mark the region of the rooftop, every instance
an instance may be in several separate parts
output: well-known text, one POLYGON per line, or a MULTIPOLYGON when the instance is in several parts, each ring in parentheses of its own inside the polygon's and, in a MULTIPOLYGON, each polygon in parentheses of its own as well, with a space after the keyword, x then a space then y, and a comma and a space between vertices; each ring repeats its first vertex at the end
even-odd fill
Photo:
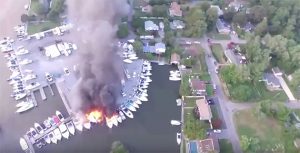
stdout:
POLYGON ((199 140, 198 143, 198 150, 199 148, 198 152, 203 153, 209 153, 216 150, 215 145, 213 139, 210 138, 210 139, 199 140))
POLYGON ((205 82, 200 80, 201 79, 196 78, 192 78, 190 81, 192 89, 195 90, 206 90, 206 86, 205 82))
POLYGON ((171 16, 182 16, 182 11, 180 5, 176 2, 172 2, 169 9, 170 15, 171 16))
POLYGON ((196 100, 196 104, 198 108, 200 119, 201 120, 210 120, 212 117, 212 115, 210 107, 207 103, 205 98, 201 98, 203 99, 198 99, 196 100))
POLYGON ((280 86, 280 82, 279 81, 274 74, 270 73, 265 73, 263 74, 263 78, 266 82, 267 81, 268 84, 271 84, 275 86, 280 86))

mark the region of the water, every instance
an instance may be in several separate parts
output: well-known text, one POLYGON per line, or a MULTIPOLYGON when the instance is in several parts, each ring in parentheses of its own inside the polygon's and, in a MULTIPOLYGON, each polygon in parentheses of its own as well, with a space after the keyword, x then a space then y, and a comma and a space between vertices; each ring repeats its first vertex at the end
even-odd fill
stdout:
MULTIPOLYGON (((71 136, 68 140, 64 139, 57 144, 58 145, 52 144, 46 146, 41 149, 36 149, 36 152, 45 153, 64 153, 69 152, 92 153, 105 153, 109 152, 112 142, 117 140, 122 142, 131 153, 174 153, 179 152, 179 146, 176 141, 176 133, 180 131, 180 126, 171 126, 170 121, 171 119, 180 120, 180 107, 176 106, 176 99, 178 96, 179 82, 172 82, 168 80, 170 67, 169 65, 159 66, 153 63, 152 78, 153 82, 150 83, 149 89, 149 101, 143 103, 134 115, 134 119, 127 119, 117 127, 109 129, 104 125, 94 125, 91 130, 82 132, 76 131, 76 136, 71 136)), ((0 136, 4 141, 6 145, 0 146, 0 152, 21 152, 18 141, 19 141, 19 137, 25 133, 36 121, 41 122, 48 116, 54 115, 55 110, 60 110, 65 115, 66 111, 60 98, 56 96, 52 96, 47 88, 45 89, 48 101, 42 101, 38 102, 39 106, 35 109, 21 115, 14 114, 10 115, 14 122, 7 123, 6 127, 5 136, 0 136)), ((57 95, 57 89, 54 88, 55 95, 57 95)), ((38 92, 36 96, 40 96, 38 92)))

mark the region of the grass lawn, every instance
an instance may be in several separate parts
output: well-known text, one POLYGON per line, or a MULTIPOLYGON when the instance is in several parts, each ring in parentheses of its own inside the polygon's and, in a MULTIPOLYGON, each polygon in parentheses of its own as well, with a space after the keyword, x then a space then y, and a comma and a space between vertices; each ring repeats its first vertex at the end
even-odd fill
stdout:
POLYGON ((215 119, 220 118, 218 113, 217 106, 215 105, 210 105, 211 110, 213 119, 215 119))
POLYGON ((212 52, 217 61, 221 64, 222 64, 226 63, 227 59, 226 61, 226 57, 223 50, 222 46, 219 44, 212 44, 211 46, 212 52))
POLYGON ((184 98, 185 105, 183 106, 188 107, 195 107, 196 106, 196 102, 197 98, 184 98))
POLYGON ((246 136, 249 138, 256 138, 259 140, 259 144, 261 149, 257 152, 283 152, 292 153, 297 152, 296 149, 293 144, 293 140, 294 140, 289 134, 289 136, 284 132, 285 128, 283 124, 272 118, 268 117, 263 114, 259 115, 255 113, 254 114, 254 110, 242 110, 244 111, 240 111, 235 114, 234 118, 238 133, 240 137, 240 139, 242 135, 246 136), (285 150, 284 151, 280 150, 275 151, 271 151, 271 149, 276 147, 276 145, 283 145, 285 150))
POLYGON ((206 136, 206 132, 208 128, 210 128, 209 124, 204 122, 205 121, 200 121, 200 120, 195 118, 193 111, 193 109, 184 109, 184 132, 187 137, 191 140, 198 139, 204 139, 206 136))
POLYGON ((210 96, 208 97, 213 96, 214 92, 213 90, 213 86, 211 84, 207 84, 206 86, 206 90, 207 96, 210 96))
POLYGON ((255 86, 251 86, 255 89, 257 96, 256 96, 257 98, 255 99, 260 100, 268 100, 268 99, 272 101, 279 101, 284 102, 288 99, 284 91, 271 91, 267 90, 264 83, 260 83, 255 86))
POLYGON ((60 24, 55 22, 47 21, 48 22, 43 22, 36 24, 31 24, 33 23, 28 24, 28 28, 27 31, 29 35, 43 31, 51 29, 60 25, 60 24))
POLYGON ((31 0, 30 8, 29 12, 29 16, 30 15, 36 14, 37 11, 39 6, 38 7, 39 3, 39 0, 31 0))
POLYGON ((216 31, 214 31, 209 33, 208 32, 208 37, 213 38, 211 39, 222 40, 230 40, 230 38, 231 40, 230 35, 226 34, 221 34, 216 31))
POLYGON ((230 141, 226 139, 219 139, 220 153, 233 153, 233 150, 232 145, 230 141))

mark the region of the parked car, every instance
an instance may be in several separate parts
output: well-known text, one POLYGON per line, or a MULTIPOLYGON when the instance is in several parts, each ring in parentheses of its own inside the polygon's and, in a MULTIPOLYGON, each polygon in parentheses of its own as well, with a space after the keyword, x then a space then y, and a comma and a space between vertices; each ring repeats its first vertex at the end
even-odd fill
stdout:
POLYGON ((213 132, 216 133, 221 133, 221 130, 219 129, 214 129, 213 132))

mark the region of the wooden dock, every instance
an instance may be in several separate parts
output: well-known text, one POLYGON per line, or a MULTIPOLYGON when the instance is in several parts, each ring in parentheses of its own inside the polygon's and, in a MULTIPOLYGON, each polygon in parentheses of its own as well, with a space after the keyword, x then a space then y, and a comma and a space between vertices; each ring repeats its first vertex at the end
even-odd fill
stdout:
POLYGON ((39 88, 39 89, 41 96, 42 100, 46 100, 47 98, 43 87, 39 88))

